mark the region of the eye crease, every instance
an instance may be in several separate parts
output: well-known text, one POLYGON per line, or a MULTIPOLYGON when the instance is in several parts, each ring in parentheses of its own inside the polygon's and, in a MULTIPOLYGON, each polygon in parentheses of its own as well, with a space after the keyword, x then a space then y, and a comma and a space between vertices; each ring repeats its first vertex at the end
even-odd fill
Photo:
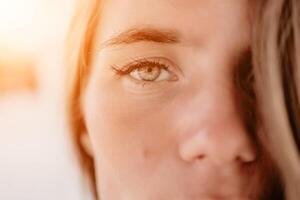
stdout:
POLYGON ((140 60, 136 60, 133 62, 123 67, 112 66, 112 68, 116 73, 117 75, 122 76, 129 76, 137 81, 144 82, 142 83, 149 82, 172 81, 174 81, 178 79, 178 78, 175 73, 170 70, 168 65, 164 64, 159 61, 147 59, 144 59, 140 60))

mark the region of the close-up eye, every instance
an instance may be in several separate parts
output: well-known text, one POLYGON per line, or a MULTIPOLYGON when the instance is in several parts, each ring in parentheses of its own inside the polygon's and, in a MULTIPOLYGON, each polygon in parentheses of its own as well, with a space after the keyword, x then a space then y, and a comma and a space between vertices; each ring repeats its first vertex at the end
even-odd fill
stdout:
POLYGON ((142 59, 144 60, 137 60, 132 63, 129 64, 122 68, 117 67, 113 67, 117 74, 121 76, 127 75, 134 79, 138 81, 147 82, 171 81, 174 81, 178 79, 176 74, 170 70, 170 67, 166 64, 162 62, 158 61, 150 60, 142 59))
POLYGON ((131 71, 130 76, 138 80, 147 81, 160 81, 167 80, 171 77, 170 72, 167 71, 167 69, 158 67, 159 66, 152 66, 148 64, 145 64, 147 65, 134 69, 135 70, 131 71))

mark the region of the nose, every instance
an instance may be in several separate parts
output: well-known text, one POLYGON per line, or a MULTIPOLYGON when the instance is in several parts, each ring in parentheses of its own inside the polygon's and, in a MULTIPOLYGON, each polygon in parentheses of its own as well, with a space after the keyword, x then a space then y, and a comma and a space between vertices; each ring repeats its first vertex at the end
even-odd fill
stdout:
POLYGON ((207 102, 206 109, 202 109, 198 110, 199 114, 192 115, 193 119, 190 118, 190 121, 194 121, 196 125, 192 125, 189 133, 182 135, 187 135, 181 142, 179 148, 179 152, 181 159, 188 162, 199 161, 210 161, 222 166, 235 163, 251 163, 255 161, 257 156, 256 153, 256 149, 252 140, 251 139, 237 110, 232 102, 221 101, 215 100, 207 102))
POLYGON ((213 162, 218 165, 223 166, 228 164, 241 163, 250 163, 256 160, 256 156, 255 149, 246 137, 242 136, 242 133, 234 132, 228 132, 231 130, 223 130, 220 134, 216 134, 205 130, 202 130, 190 137, 180 148, 180 155, 183 160, 189 162, 194 161, 209 160, 213 162))

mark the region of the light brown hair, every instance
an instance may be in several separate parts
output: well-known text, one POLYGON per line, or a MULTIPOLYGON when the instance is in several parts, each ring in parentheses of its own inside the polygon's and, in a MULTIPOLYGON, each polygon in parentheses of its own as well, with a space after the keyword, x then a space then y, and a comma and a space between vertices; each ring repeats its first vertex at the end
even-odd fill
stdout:
POLYGON ((80 164, 86 177, 87 177, 95 197, 97 197, 94 163, 92 158, 86 151, 82 145, 81 136, 86 130, 86 129, 81 109, 81 98, 88 79, 89 73, 91 69, 88 67, 92 61, 91 51, 92 51, 96 33, 96 28, 98 23, 100 12, 100 0, 77 0, 74 18, 72 22, 67 40, 67 50, 66 63, 68 67, 67 74, 68 72, 67 85, 67 114, 75 150, 77 153, 80 164))
POLYGON ((295 200, 300 198, 300 162, 299 158, 300 132, 300 106, 299 108, 300 87, 300 1, 296 0, 265 0, 259 2, 256 11, 256 18, 254 27, 253 54, 255 80, 256 91, 259 109, 261 114, 266 135, 263 140, 268 142, 267 146, 273 158, 276 162, 280 170, 285 187, 286 198, 289 200, 295 200))

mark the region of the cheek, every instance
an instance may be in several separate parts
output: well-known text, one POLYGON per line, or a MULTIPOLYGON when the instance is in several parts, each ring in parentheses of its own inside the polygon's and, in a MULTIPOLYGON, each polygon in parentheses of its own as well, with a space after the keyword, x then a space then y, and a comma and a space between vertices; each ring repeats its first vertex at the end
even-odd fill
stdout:
POLYGON ((128 174, 137 174, 137 169, 140 173, 146 172, 151 169, 154 169, 156 164, 168 154, 166 150, 175 145, 175 137, 171 134, 172 128, 168 125, 171 124, 168 120, 173 113, 158 109, 159 105, 152 101, 144 100, 135 98, 131 98, 121 92, 123 91, 112 84, 108 87, 106 84, 97 89, 91 89, 86 93, 85 110, 85 117, 88 130, 94 151, 94 157, 100 168, 104 166, 111 170, 117 170, 121 173, 128 174))

